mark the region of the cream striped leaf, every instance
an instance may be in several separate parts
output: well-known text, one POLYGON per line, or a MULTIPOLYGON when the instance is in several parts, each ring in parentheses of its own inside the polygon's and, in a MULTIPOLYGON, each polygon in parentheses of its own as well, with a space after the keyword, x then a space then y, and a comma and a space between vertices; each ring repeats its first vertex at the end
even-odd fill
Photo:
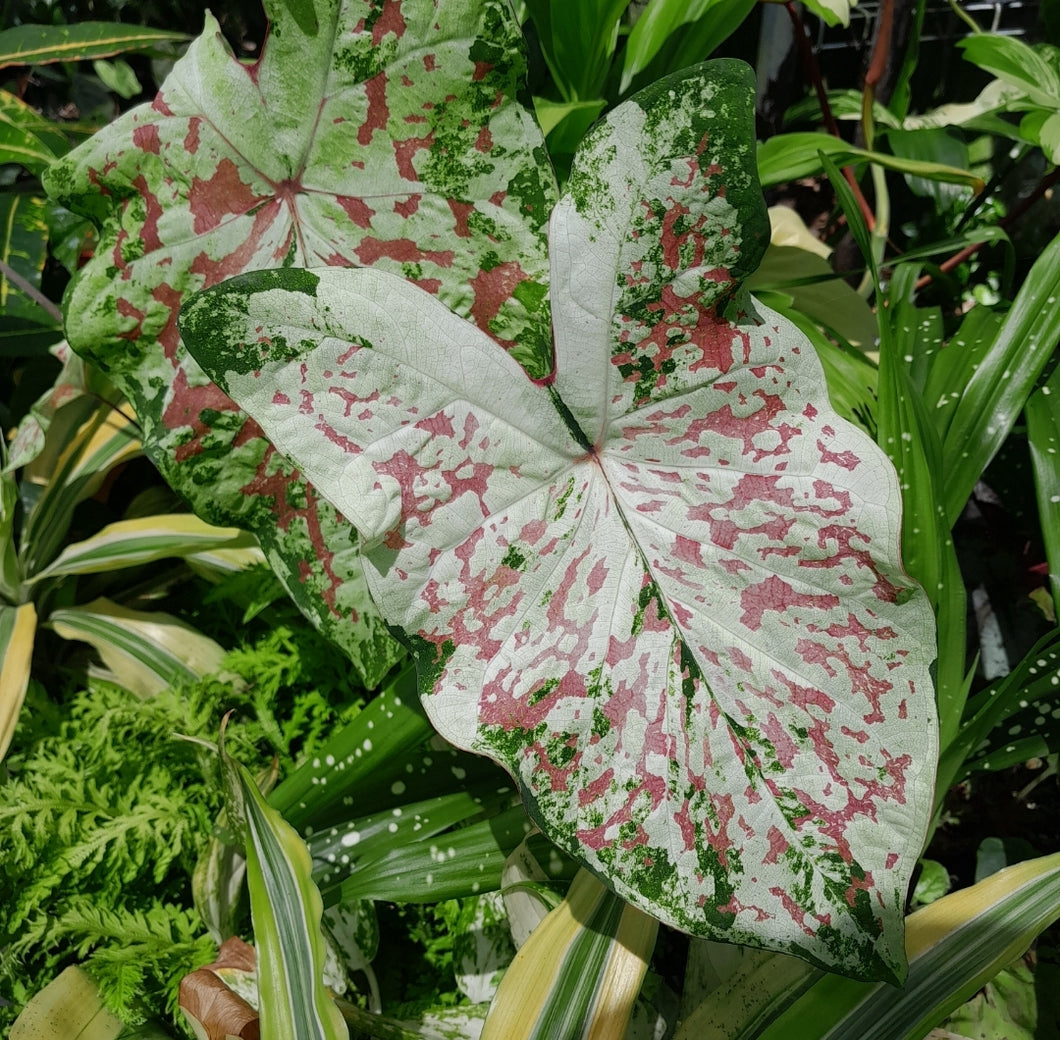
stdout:
POLYGON ((0 761, 4 757, 12 739, 29 683, 31 661, 36 629, 36 612, 32 603, 26 603, 16 607, 4 604, 0 605, 0 761))
POLYGON ((311 879, 311 858, 303 841, 278 812, 269 807, 247 771, 224 751, 222 743, 221 754, 225 772, 230 817, 243 829, 247 862, 247 879, 258 962, 259 1008, 262 1040, 346 1040, 348 1034, 342 1015, 323 986, 325 950, 321 927, 322 899, 311 879))
POLYGON ((908 979, 901 988, 861 982, 826 974, 797 999, 802 968, 788 956, 774 955, 753 976, 712 994, 683 1024, 674 1040, 873 1040, 918 1040, 1028 948, 1033 939, 1060 915, 1060 853, 1007 867, 976 885, 940 898, 907 919, 908 979))
POLYGON ((576 876, 564 901, 535 929, 506 972, 486 1020, 481 1040, 622 1040, 656 940, 659 923, 617 897, 584 868, 576 876))
POLYGON ((212 526, 193 514, 164 514, 112 523, 88 539, 67 546, 53 563, 37 574, 32 580, 37 581, 50 577, 110 571, 164 559, 223 549, 249 549, 257 545, 253 536, 236 528, 212 526))
POLYGON ((61 609, 51 612, 49 624, 62 638, 85 641, 96 649, 115 681, 142 697, 151 696, 170 686, 197 679, 220 670, 225 651, 219 644, 173 616, 162 612, 143 612, 131 610, 105 598, 99 598, 82 606, 61 609))

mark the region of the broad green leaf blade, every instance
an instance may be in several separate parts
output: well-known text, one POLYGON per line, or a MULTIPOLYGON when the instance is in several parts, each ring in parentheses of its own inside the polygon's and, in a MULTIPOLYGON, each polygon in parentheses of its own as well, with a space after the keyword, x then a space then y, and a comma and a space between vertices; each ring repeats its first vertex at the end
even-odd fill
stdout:
MULTIPOLYGON (((734 9, 741 7, 731 0, 654 0, 645 7, 631 30, 624 51, 620 93, 625 93, 637 75, 646 69, 665 42, 679 28, 708 20, 719 24, 719 44, 729 32, 722 32, 734 9)), ((705 57, 714 50, 714 46, 706 45, 700 49, 705 57)))
POLYGON ((255 531, 276 572, 302 609, 345 649, 365 683, 378 683, 400 654, 366 593, 354 531, 262 437, 260 429, 203 375, 180 342, 175 318, 184 295, 246 270, 285 266, 378 266, 415 280, 520 358, 539 377, 552 367, 547 314, 544 226, 555 192, 540 132, 519 99, 524 69, 521 33, 505 0, 468 4, 463 0, 358 0, 293 4, 269 0, 272 29, 259 62, 250 66, 234 61, 213 18, 167 79, 154 102, 124 115, 47 171, 48 189, 65 204, 101 223, 100 245, 69 291, 65 302, 71 344, 111 374, 132 402, 145 428, 146 452, 206 520, 255 531))
POLYGON ((842 341, 866 351, 874 350, 878 333, 876 319, 870 307, 827 261, 828 250, 812 236, 794 211, 780 205, 769 209, 772 231, 770 245, 761 264, 746 285, 756 296, 763 291, 783 292, 792 296, 794 306, 819 324, 833 331, 842 341), (824 248, 824 254, 812 251, 808 242, 824 248))
POLYGON ((339 903, 354 899, 371 899, 404 902, 434 902, 449 898, 463 898, 499 889, 505 860, 533 829, 521 805, 495 816, 457 829, 431 842, 416 842, 397 847, 380 857, 365 862, 329 895, 339 903))
POLYGON ((31 663, 37 625, 36 609, 32 603, 26 603, 16 607, 0 603, 0 762, 5 755, 15 732, 31 674, 31 663))
POLYGON ((813 348, 782 318, 754 305, 737 287, 763 250, 769 227, 753 171, 749 76, 736 62, 709 63, 614 111, 591 133, 551 227, 557 372, 552 383, 533 382, 485 336, 415 286, 378 271, 274 272, 242 277, 198 296, 184 309, 183 332, 194 354, 359 529, 373 595, 388 622, 404 630, 418 662, 426 709, 445 738, 504 763, 523 786, 529 811, 552 839, 644 910, 689 932, 779 948, 861 976, 893 978, 902 971, 902 906, 930 813, 936 728, 930 680, 934 628, 927 601, 901 572, 898 549, 899 493, 895 474, 875 444, 832 412, 813 348))
POLYGON ((505 973, 482 1030, 482 1040, 590 1040, 622 1040, 657 938, 658 923, 616 897, 586 870, 580 870, 563 902, 536 928, 505 973))
POLYGON ((567 3, 562 0, 526 0, 526 8, 535 25, 543 56, 563 100, 570 102, 594 100, 602 96, 604 85, 617 44, 619 20, 628 4, 623 0, 582 0, 578 3, 567 3))
POLYGON ((62 638, 78 640, 88 643, 97 651, 116 681, 139 696, 148 697, 168 687, 194 681, 220 670, 225 652, 221 646, 174 616, 160 612, 133 611, 102 597, 82 606, 58 609, 49 614, 48 623, 62 638))
POLYGON ((1060 236, 1049 244, 1034 263, 994 339, 965 384, 951 387, 961 395, 949 422, 943 444, 943 456, 946 460, 944 505, 950 525, 956 521, 983 472, 1009 434, 1060 339, 1060 236))
POLYGON ((321 924, 322 902, 310 876, 310 856, 302 840, 277 811, 270 808, 247 771, 225 752, 222 744, 221 755, 225 773, 229 814, 244 833, 247 879, 258 964, 259 1008, 262 1040, 346 1040, 348 1032, 338 1009, 322 983, 325 955, 321 924))
MULTIPOLYGON (((500 786, 496 782, 442 795, 419 802, 410 801, 391 810, 353 819, 346 823, 315 832, 307 841, 314 863, 314 877, 325 899, 348 878, 370 869, 370 865, 393 854, 408 856, 417 845, 424 861, 421 873, 427 886, 433 884, 433 868, 440 855, 438 849, 446 844, 444 836, 433 842, 436 836, 483 814, 495 815, 503 802, 510 803, 514 792, 511 781, 506 777, 500 786)), ((481 883, 481 863, 471 860, 458 865, 470 873, 469 894, 472 885, 481 883)), ((491 881, 499 885, 499 872, 491 881)), ((355 880, 355 884, 363 884, 363 877, 355 880)))
POLYGON ((87 60, 106 57, 125 52, 155 50, 161 46, 186 42, 189 38, 186 34, 141 26, 104 22, 84 22, 74 25, 40 25, 26 24, 0 32, 0 68, 15 65, 37 65, 55 62, 87 60))
POLYGON ((210 550, 248 548, 255 545, 253 536, 234 528, 217 528, 191 514, 159 514, 144 518, 119 521, 108 525, 88 539, 67 545, 54 562, 35 576, 33 581, 64 575, 98 573, 135 566, 163 559, 186 556, 210 550))
POLYGON ((45 161, 42 165, 47 165, 55 158, 69 151, 70 146, 66 137, 70 124, 57 124, 9 91, 0 90, 0 127, 4 127, 4 135, 12 133, 11 140, 19 140, 14 131, 31 135, 37 140, 29 143, 29 147, 45 161))
MULTIPOLYGON (((946 895, 908 918, 909 977, 901 989, 880 985, 870 986, 828 975, 794 1003, 764 1031, 752 1034, 758 1040, 919 1040, 995 975, 1024 952, 1036 936, 1060 916, 1060 853, 1008 867, 972 887, 946 895)), ((746 1035, 733 1024, 730 1040, 742 1040, 746 1035)))

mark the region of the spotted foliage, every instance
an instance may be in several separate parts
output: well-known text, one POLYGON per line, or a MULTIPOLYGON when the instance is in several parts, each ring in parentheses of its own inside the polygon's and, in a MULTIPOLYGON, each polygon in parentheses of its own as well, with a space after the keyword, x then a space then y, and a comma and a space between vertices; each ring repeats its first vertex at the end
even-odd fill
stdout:
POLYGON ((749 71, 736 62, 715 62, 660 85, 617 109, 588 135, 549 228, 555 370, 547 379, 532 379, 490 337, 414 284, 379 270, 278 272, 237 279, 194 299, 181 320, 191 351, 360 531, 371 593, 389 623, 404 631, 417 659, 426 709, 443 736, 506 765, 548 835, 638 906, 687 932, 798 953, 825 967, 867 978, 898 979, 904 970, 902 919, 906 890, 930 814, 936 743, 932 684, 933 621, 925 596, 901 571, 899 548, 900 498, 895 474, 878 446, 832 411, 815 352, 799 331, 739 289, 763 252, 769 227, 755 173, 749 71))
POLYGON ((176 317, 186 294, 245 271, 277 267, 372 266, 399 274, 441 299, 540 375, 549 364, 544 225, 556 192, 539 131, 517 96, 523 73, 522 38, 506 0, 316 0, 294 4, 271 0, 271 30, 259 61, 248 65, 234 59, 210 15, 204 33, 177 64, 152 103, 129 112, 51 168, 45 178, 51 195, 100 224, 100 247, 72 285, 65 302, 67 333, 73 348, 110 374, 132 401, 146 429, 145 450, 198 512, 218 523, 245 526, 257 532, 275 569, 304 611, 345 648, 366 681, 375 682, 392 664, 397 650, 366 594, 354 530, 263 437, 258 426, 205 376, 181 344, 176 317))

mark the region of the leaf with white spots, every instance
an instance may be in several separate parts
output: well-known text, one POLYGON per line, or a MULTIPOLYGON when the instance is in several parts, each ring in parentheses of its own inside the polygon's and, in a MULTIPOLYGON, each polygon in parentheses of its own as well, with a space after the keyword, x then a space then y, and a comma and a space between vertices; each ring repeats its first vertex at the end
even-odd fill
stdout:
POLYGON ((556 191, 539 129, 518 97, 524 73, 521 32, 506 0, 267 0, 271 29, 259 61, 244 65, 230 53, 212 16, 151 103, 132 110, 51 167, 44 178, 53 197, 100 224, 99 246, 72 285, 65 302, 68 338, 75 349, 110 375, 132 402, 145 430, 145 451, 198 512, 216 524, 246 527, 257 533, 274 568, 302 609, 345 649, 366 683, 375 684, 395 662, 396 648, 366 594, 354 530, 263 437, 259 428, 202 372, 181 343, 176 317, 185 295, 245 271, 277 267, 376 266, 409 278, 473 322, 540 376, 549 365, 545 224, 556 191))
POLYGON ((930 817, 936 745, 932 684, 933 620, 926 598, 900 570, 900 496, 894 471, 875 443, 832 412, 815 352, 799 331, 740 290, 768 240, 768 221, 754 172, 750 77, 745 66, 725 60, 661 83, 613 112, 587 137, 549 227, 555 373, 536 382, 486 335, 414 285, 382 271, 269 272, 234 280, 194 298, 181 323, 191 351, 342 512, 364 524, 366 577, 380 610, 414 649, 426 711, 447 740, 500 761, 520 782, 528 809, 551 838, 640 908, 687 932, 797 953, 822 966, 866 978, 897 979, 903 973, 902 919, 906 890, 930 817))

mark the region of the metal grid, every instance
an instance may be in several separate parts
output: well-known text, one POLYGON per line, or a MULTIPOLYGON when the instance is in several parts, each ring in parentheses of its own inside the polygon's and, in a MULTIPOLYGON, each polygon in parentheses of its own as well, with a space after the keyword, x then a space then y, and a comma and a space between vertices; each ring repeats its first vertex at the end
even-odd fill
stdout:
MULTIPOLYGON (((1037 21, 1040 4, 1037 0, 971 0, 962 4, 962 8, 986 31, 1003 35, 1023 36, 1032 31, 1037 21)), ((881 5, 878 0, 868 0, 851 9, 850 27, 830 27, 819 22, 816 43, 820 53, 853 47, 863 51, 871 45, 881 5)), ((970 34, 968 27, 946 3, 928 4, 920 37, 921 45, 935 43, 952 43, 970 34)))

